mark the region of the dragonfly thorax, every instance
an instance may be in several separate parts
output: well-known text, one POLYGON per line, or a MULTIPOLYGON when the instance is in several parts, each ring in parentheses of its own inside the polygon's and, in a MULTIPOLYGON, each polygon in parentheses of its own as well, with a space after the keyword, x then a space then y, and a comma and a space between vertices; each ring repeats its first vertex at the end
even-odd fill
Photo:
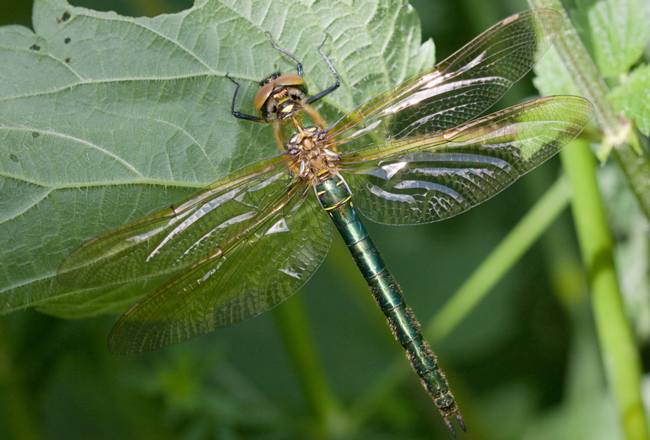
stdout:
POLYGON ((321 141, 323 130, 316 126, 312 126, 304 127, 298 124, 296 126, 297 130, 289 139, 286 143, 285 147, 289 153, 297 156, 297 166, 298 174, 301 179, 306 180, 311 184, 315 184, 323 180, 332 174, 336 173, 339 166, 340 155, 330 149, 321 141))

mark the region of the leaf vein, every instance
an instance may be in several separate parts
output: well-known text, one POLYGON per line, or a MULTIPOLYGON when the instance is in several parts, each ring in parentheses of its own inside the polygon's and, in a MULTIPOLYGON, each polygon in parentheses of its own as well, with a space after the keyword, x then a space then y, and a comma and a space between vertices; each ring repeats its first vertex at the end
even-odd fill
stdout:
POLYGON ((47 135, 51 135, 83 144, 104 154, 114 159, 138 176, 144 179, 144 176, 132 165, 117 155, 105 149, 86 140, 62 133, 54 131, 34 128, 24 127, 0 126, 0 130, 19 131, 39 132, 47 135))
MULTIPOLYGON (((205 67, 212 73, 217 73, 209 65, 196 54, 188 48, 184 46, 179 42, 174 40, 167 36, 152 28, 147 26, 142 22, 138 20, 126 20, 121 16, 117 16, 111 17, 105 16, 101 18, 108 21, 115 21, 119 22, 132 24, 140 27, 148 31, 173 44, 191 56, 205 67)), ((92 16, 86 15, 91 18, 97 18, 92 16)))

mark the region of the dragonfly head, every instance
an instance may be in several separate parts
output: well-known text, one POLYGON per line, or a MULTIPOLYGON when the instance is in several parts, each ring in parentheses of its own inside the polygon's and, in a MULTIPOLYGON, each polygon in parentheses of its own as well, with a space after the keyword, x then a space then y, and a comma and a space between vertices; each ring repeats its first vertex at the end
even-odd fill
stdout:
POLYGON ((260 82, 260 88, 254 99, 254 107, 257 113, 266 119, 283 119, 301 108, 300 103, 307 97, 308 89, 306 83, 301 76, 293 74, 288 74, 282 75, 278 71, 260 82))

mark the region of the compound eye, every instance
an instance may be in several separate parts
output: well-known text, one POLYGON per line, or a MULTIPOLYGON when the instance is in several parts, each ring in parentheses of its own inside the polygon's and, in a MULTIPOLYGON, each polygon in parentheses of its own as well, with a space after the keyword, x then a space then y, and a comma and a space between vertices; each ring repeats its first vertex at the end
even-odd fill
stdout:
POLYGON ((255 110, 258 114, 262 115, 262 108, 269 99, 274 88, 274 83, 270 82, 261 87, 255 96, 253 105, 255 110))
POLYGON ((307 94, 307 87, 306 83, 304 79, 298 75, 292 74, 285 74, 275 79, 274 83, 281 86, 290 87, 297 89, 302 90, 307 94))

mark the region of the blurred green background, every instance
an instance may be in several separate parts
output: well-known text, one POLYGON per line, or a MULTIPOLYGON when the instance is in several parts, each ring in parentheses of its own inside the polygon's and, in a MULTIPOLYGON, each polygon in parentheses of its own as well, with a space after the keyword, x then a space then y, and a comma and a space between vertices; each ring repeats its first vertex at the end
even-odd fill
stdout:
MULTIPOLYGON (((136 357, 114 357, 106 349, 106 338, 117 316, 63 321, 29 310, 0 317, 0 438, 90 439, 168 438, 173 439, 272 439, 320 437, 323 432, 314 424, 300 382, 270 313, 180 346, 136 357)), ((606 389, 570 215, 568 209, 478 307, 445 340, 434 342, 434 347, 471 432, 464 439, 617 438, 619 427, 606 389)), ((391 439, 450 438, 435 408, 413 373, 387 392, 361 422, 349 416, 348 408, 388 373, 396 358, 404 361, 401 347, 394 341, 341 240, 336 238, 325 264, 291 302, 304 303, 309 321, 306 329, 314 338, 317 352, 331 389, 343 405, 341 419, 330 422, 354 438, 391 439), (353 268, 341 275, 341 265, 353 268)), ((545 191, 559 175, 559 162, 556 158, 520 180, 502 194, 463 215, 443 222, 420 227, 389 227, 365 223, 417 316, 426 323, 545 191)), ((412 2, 422 19, 423 41, 432 37, 436 46, 436 59, 440 61, 497 21, 530 7, 522 0, 418 0, 412 2)), ((72 5, 136 16, 175 12, 192 6, 189 0, 74 0, 72 5)), ((30 26, 31 1, 3 0, 0 4, 0 25, 15 24, 30 26)), ((536 94, 530 75, 512 89, 498 106, 512 105, 536 94)), ((647 365, 647 338, 638 327, 637 331, 647 365)))

